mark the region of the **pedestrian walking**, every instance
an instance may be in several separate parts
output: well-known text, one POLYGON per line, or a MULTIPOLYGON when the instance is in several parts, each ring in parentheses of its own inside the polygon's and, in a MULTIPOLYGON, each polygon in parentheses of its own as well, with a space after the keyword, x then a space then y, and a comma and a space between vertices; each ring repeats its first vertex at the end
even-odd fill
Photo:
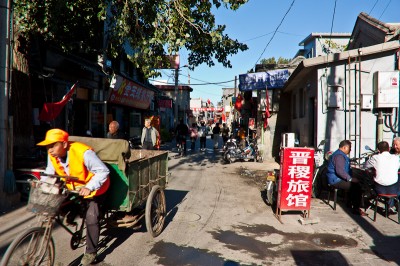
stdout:
POLYGON ((204 121, 202 121, 199 129, 198 134, 200 138, 200 151, 205 151, 206 147, 206 139, 208 130, 206 126, 204 121))
POLYGON ((221 132, 220 128, 219 123, 216 123, 214 127, 212 133, 213 131, 213 139, 214 149, 218 149, 218 145, 220 133, 221 132))
POLYGON ((195 144, 198 137, 198 128, 196 123, 192 123, 192 125, 189 131, 190 131, 191 146, 191 150, 192 152, 195 151, 195 144))
POLYGON ((230 131, 227 125, 225 124, 227 123, 223 123, 222 131, 222 135, 224 146, 229 138, 229 135, 230 131))

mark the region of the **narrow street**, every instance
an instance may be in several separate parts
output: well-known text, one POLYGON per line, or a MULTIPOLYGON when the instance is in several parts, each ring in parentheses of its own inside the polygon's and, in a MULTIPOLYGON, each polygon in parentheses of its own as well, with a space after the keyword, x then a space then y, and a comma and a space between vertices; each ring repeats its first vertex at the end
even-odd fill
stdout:
MULTIPOLYGON (((164 231, 156 238, 152 238, 146 231, 145 226, 137 230, 118 228, 103 230, 97 265, 271 265, 398 265, 400 261, 398 225, 395 221, 385 218, 379 214, 375 223, 368 217, 359 217, 349 214, 340 201, 336 212, 320 199, 312 199, 311 218, 317 218, 318 223, 302 225, 299 221, 301 217, 298 212, 286 213, 282 215, 282 224, 277 220, 271 207, 264 203, 260 191, 266 171, 280 167, 271 160, 263 163, 247 162, 237 162, 230 164, 221 164, 221 152, 211 149, 211 140, 207 139, 208 148, 206 152, 188 150, 187 157, 177 157, 174 149, 170 152, 169 169, 171 176, 165 193, 168 213, 164 231)), ((6 247, 18 231, 29 226, 33 221, 29 213, 24 212, 23 208, 11 213, 0 216, 0 254, 4 253, 6 247)), ((78 265, 84 249, 71 250, 69 246, 70 236, 62 229, 58 227, 55 231, 56 253, 56 266, 78 265)), ((373 211, 369 210, 370 218, 373 211)))

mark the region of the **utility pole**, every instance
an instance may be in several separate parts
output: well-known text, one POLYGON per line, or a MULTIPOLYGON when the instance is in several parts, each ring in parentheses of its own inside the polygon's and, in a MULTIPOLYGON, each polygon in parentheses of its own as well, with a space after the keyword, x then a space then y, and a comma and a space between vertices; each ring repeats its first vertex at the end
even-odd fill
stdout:
MULTIPOLYGON (((11 0, 0 0, 0 72, 0 142, 0 197, 4 190, 4 184, 7 166, 8 158, 8 148, 9 150, 8 143, 8 99, 10 84, 10 79, 9 81, 10 73, 10 64, 9 60, 10 56, 10 37, 10 16, 11 0)), ((0 198, 3 202, 2 196, 0 198)))
POLYGON ((175 96, 174 115, 174 126, 176 129, 176 127, 178 123, 178 87, 179 69, 179 65, 178 65, 175 70, 175 96))

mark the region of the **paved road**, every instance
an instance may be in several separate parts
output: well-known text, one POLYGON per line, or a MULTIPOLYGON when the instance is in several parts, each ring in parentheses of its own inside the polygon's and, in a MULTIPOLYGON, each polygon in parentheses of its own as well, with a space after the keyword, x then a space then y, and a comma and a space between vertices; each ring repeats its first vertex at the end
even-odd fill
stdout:
MULTIPOLYGON (((166 192, 168 216, 165 228, 161 235, 154 239, 147 233, 145 228, 137 230, 125 229, 112 229, 103 232, 98 265, 261 265, 400 265, 400 249, 399 224, 378 214, 377 223, 366 217, 358 217, 351 214, 339 203, 338 210, 334 211, 320 199, 312 199, 311 217, 320 221, 315 224, 303 225, 299 223, 300 216, 297 212, 283 214, 281 223, 275 218, 273 210, 262 201, 260 190, 265 172, 278 167, 276 163, 268 160, 262 164, 251 162, 239 162, 231 164, 221 164, 219 152, 212 149, 209 139, 209 149, 205 152, 189 151, 187 157, 176 157, 174 152, 170 152, 169 170, 172 174, 166 192)), ((21 208, 14 212, 0 216, 0 254, 4 253, 4 248, 15 232, 26 226, 24 222, 33 220, 21 208), (19 229, 12 229, 14 224, 20 224, 19 229)), ((68 246, 69 236, 61 229, 57 228, 55 236, 57 265, 78 265, 84 248, 72 252, 68 246)))

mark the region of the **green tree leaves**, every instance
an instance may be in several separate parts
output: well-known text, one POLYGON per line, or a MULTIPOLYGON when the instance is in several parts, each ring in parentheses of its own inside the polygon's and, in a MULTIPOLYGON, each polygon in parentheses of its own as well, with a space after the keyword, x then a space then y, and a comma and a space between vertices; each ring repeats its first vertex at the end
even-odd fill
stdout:
POLYGON ((215 60, 227 67, 232 67, 228 57, 249 48, 244 44, 230 38, 225 32, 225 25, 215 25, 215 18, 211 11, 213 7, 218 8, 223 7, 234 11, 249 0, 113 0, 69 0, 65 1, 53 0, 32 1, 28 0, 15 0, 14 16, 16 25, 21 35, 28 40, 37 35, 69 52, 83 49, 86 53, 102 55, 106 54, 108 58, 117 58, 125 54, 126 47, 130 47, 128 57, 134 64, 142 69, 146 76, 153 76, 158 74, 153 70, 165 60, 164 55, 172 55, 178 53, 180 49, 185 48, 189 51, 188 63, 192 69, 203 63, 213 67, 215 60))

